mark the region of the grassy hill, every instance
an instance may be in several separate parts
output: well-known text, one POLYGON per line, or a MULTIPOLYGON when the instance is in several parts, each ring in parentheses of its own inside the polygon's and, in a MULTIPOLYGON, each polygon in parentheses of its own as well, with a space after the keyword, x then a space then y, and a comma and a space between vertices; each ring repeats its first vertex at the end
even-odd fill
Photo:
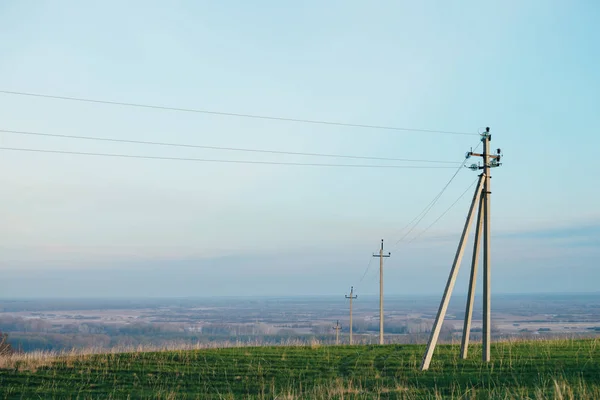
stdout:
POLYGON ((479 346, 472 346, 469 361, 459 360, 459 346, 438 346, 430 370, 423 372, 417 370, 425 347, 416 345, 356 346, 266 347, 246 347, 218 349, 65 356, 50 360, 5 360, 0 371, 0 398, 44 398, 67 399, 109 398, 196 399, 463 399, 600 399, 600 339, 498 343, 492 346, 493 361, 487 365, 481 364, 479 346))

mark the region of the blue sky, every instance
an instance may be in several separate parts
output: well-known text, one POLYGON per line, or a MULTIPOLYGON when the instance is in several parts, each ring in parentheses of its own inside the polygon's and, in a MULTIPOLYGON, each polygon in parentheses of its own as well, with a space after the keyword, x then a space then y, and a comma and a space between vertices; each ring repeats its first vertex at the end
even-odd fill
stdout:
MULTIPOLYGON (((596 128, 600 122, 599 27, 600 5, 592 1, 412 2, 305 1, 297 4, 271 1, 173 1, 85 2, 81 1, 4 1, 0 5, 0 89, 275 116, 469 132, 491 126, 494 146, 504 149, 504 166, 493 173, 494 292, 592 291, 600 276, 600 217, 595 150, 600 144, 596 128)), ((377 293, 375 269, 360 283, 369 256, 383 236, 392 246, 402 235, 397 233, 432 199, 454 172, 450 169, 423 170, 351 169, 230 165, 0 152, 0 267, 5 275, 0 284, 0 296, 56 296, 326 294, 345 291, 352 283, 363 293, 377 293)), ((478 137, 309 125, 99 105, 0 94, 0 129, 239 147, 459 161, 478 137)), ((399 245, 386 268, 388 293, 438 293, 445 283, 470 196, 466 197, 418 241, 399 245)), ((333 160, 61 140, 0 133, 0 146, 151 155, 299 162, 337 162, 333 160)), ((476 174, 466 170, 460 173, 415 234, 432 222, 474 181, 476 174)))

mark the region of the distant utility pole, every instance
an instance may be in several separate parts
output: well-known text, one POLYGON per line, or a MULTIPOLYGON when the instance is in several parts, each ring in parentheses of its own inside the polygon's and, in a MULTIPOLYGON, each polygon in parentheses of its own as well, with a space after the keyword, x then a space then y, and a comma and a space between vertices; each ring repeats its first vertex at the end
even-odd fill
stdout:
POLYGON ((350 320, 349 325, 350 323, 349 330, 349 344, 352 345, 353 343, 353 310, 352 306, 353 300, 357 298, 357 294, 353 296, 353 287, 351 287, 350 295, 345 295, 345 299, 349 299, 350 305, 350 320))
POLYGON ((383 251, 384 249, 384 241, 382 238, 381 243, 381 247, 378 255, 374 253, 373 257, 379 257, 380 261, 380 292, 379 311, 380 317, 379 340, 379 344, 382 345, 384 344, 384 322, 383 299, 383 259, 386 257, 390 257, 391 253, 384 255, 383 251))
POLYGON ((478 213, 467 301, 461 346, 461 358, 466 359, 467 355, 477 274, 479 250, 479 244, 483 233, 483 324, 482 358, 484 362, 490 362, 491 322, 491 259, 490 198, 491 192, 490 188, 491 168, 500 166, 501 152, 498 148, 495 155, 490 154, 490 145, 491 137, 489 126, 482 135, 483 149, 483 154, 471 152, 467 152, 467 157, 476 156, 483 158, 483 166, 472 164, 469 168, 473 170, 482 170, 471 204, 451 270, 431 333, 425 354, 422 361, 421 370, 427 370, 430 364, 457 277, 475 209, 478 208, 478 213))
POLYGON ((333 327, 331 328, 334 329, 336 332, 336 345, 339 345, 339 332, 341 328, 340 324, 339 326, 339 321, 340 320, 336 321, 336 325, 333 327))

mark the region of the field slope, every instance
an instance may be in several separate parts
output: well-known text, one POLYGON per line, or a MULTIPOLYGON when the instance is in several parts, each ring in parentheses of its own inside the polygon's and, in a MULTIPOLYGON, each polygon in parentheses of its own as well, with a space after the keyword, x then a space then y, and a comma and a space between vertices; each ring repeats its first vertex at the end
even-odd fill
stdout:
POLYGON ((488 365, 481 364, 479 347, 473 346, 469 361, 458 360, 458 346, 438 346, 430 371, 422 372, 417 369, 425 346, 405 345, 373 346, 249 347, 203 350, 113 354, 61 357, 51 362, 5 364, 0 371, 0 398, 45 398, 68 399, 106 398, 221 399, 484 399, 600 399, 600 340, 563 340, 528 342, 500 343, 493 345, 493 361, 488 365))

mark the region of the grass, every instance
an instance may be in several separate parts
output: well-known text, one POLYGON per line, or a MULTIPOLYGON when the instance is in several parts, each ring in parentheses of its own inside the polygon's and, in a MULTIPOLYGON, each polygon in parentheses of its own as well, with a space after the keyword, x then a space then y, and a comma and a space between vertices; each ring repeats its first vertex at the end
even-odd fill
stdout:
POLYGON ((17 355, 0 361, 0 398, 15 399, 43 398, 66 399, 106 398, 201 399, 491 399, 600 399, 600 339, 495 343, 492 348, 493 361, 488 364, 480 363, 480 347, 472 346, 469 360, 459 360, 459 347, 451 345, 439 345, 429 371, 418 371, 424 347, 420 345, 344 346, 235 347, 219 349, 181 350, 98 354, 34 355, 17 355))

